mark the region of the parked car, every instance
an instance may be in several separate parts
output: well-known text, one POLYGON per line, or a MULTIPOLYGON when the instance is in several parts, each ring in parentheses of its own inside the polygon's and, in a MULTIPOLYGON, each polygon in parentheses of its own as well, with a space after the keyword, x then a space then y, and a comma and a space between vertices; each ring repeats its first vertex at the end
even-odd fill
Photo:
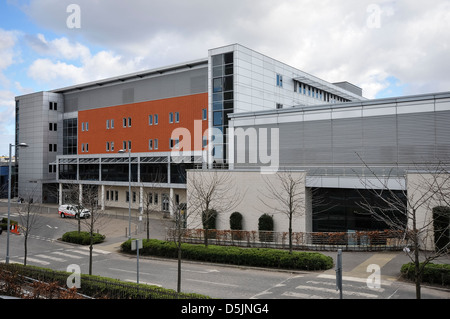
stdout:
POLYGON ((58 212, 61 218, 69 217, 80 218, 89 218, 91 215, 90 211, 81 206, 77 205, 61 205, 58 210, 58 212))

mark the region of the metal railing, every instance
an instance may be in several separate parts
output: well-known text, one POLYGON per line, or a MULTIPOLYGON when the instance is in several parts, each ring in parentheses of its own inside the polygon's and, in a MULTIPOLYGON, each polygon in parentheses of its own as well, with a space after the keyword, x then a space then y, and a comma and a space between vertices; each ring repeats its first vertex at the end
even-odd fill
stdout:
MULTIPOLYGON (((403 232, 388 230, 383 231, 366 231, 344 232, 292 232, 292 243, 293 249, 300 250, 333 250, 340 249, 348 251, 354 250, 359 251, 386 250, 401 250, 409 244, 403 232)), ((246 247, 261 247, 268 248, 289 249, 289 232, 259 231, 223 230, 208 230, 208 243, 218 245, 226 245, 246 247)), ((205 239, 205 229, 183 229, 182 241, 188 243, 203 243, 205 239)), ((169 229, 166 235, 166 240, 174 241, 177 237, 177 229, 169 229)))

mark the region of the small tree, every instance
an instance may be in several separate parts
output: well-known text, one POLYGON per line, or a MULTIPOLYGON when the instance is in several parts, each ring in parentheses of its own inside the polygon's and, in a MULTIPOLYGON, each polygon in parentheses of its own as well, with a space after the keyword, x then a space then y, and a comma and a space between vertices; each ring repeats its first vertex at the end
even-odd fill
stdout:
POLYGON ((267 214, 264 214, 259 218, 258 223, 258 227, 260 239, 262 241, 268 242, 269 241, 273 241, 273 235, 272 233, 274 229, 274 224, 273 217, 267 214))

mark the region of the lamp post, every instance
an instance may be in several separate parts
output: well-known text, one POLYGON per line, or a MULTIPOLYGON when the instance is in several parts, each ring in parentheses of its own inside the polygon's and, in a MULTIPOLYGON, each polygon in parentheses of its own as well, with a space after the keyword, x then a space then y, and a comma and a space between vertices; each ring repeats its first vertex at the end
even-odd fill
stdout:
MULTIPOLYGON (((128 151, 129 159, 129 172, 128 176, 129 184, 128 205, 129 215, 129 222, 128 235, 128 239, 131 239, 131 150, 128 151)), ((127 152, 123 149, 122 149, 117 152, 119 153, 125 153, 127 152)))
POLYGON ((12 169, 11 161, 12 155, 12 147, 27 147, 29 146, 25 143, 21 143, 17 145, 9 144, 9 162, 8 183, 8 207, 7 228, 7 235, 6 256, 5 264, 9 264, 9 258, 10 260, 9 253, 9 246, 10 226, 10 219, 11 199, 11 183, 12 173, 11 175, 12 169))

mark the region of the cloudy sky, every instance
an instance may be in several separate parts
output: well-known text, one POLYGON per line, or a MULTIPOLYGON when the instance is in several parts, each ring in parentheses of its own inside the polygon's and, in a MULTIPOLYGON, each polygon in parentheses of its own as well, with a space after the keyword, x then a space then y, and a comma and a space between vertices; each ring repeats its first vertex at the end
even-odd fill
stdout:
POLYGON ((241 44, 331 82, 347 80, 363 88, 363 95, 369 99, 446 91, 450 91, 450 0, 413 1, 409 0, 386 1, 380 0, 276 0, 163 0, 0 0, 0 155, 8 155, 8 144, 14 142, 14 97, 32 92, 52 89, 151 68, 207 57, 208 49, 234 43, 241 44))

